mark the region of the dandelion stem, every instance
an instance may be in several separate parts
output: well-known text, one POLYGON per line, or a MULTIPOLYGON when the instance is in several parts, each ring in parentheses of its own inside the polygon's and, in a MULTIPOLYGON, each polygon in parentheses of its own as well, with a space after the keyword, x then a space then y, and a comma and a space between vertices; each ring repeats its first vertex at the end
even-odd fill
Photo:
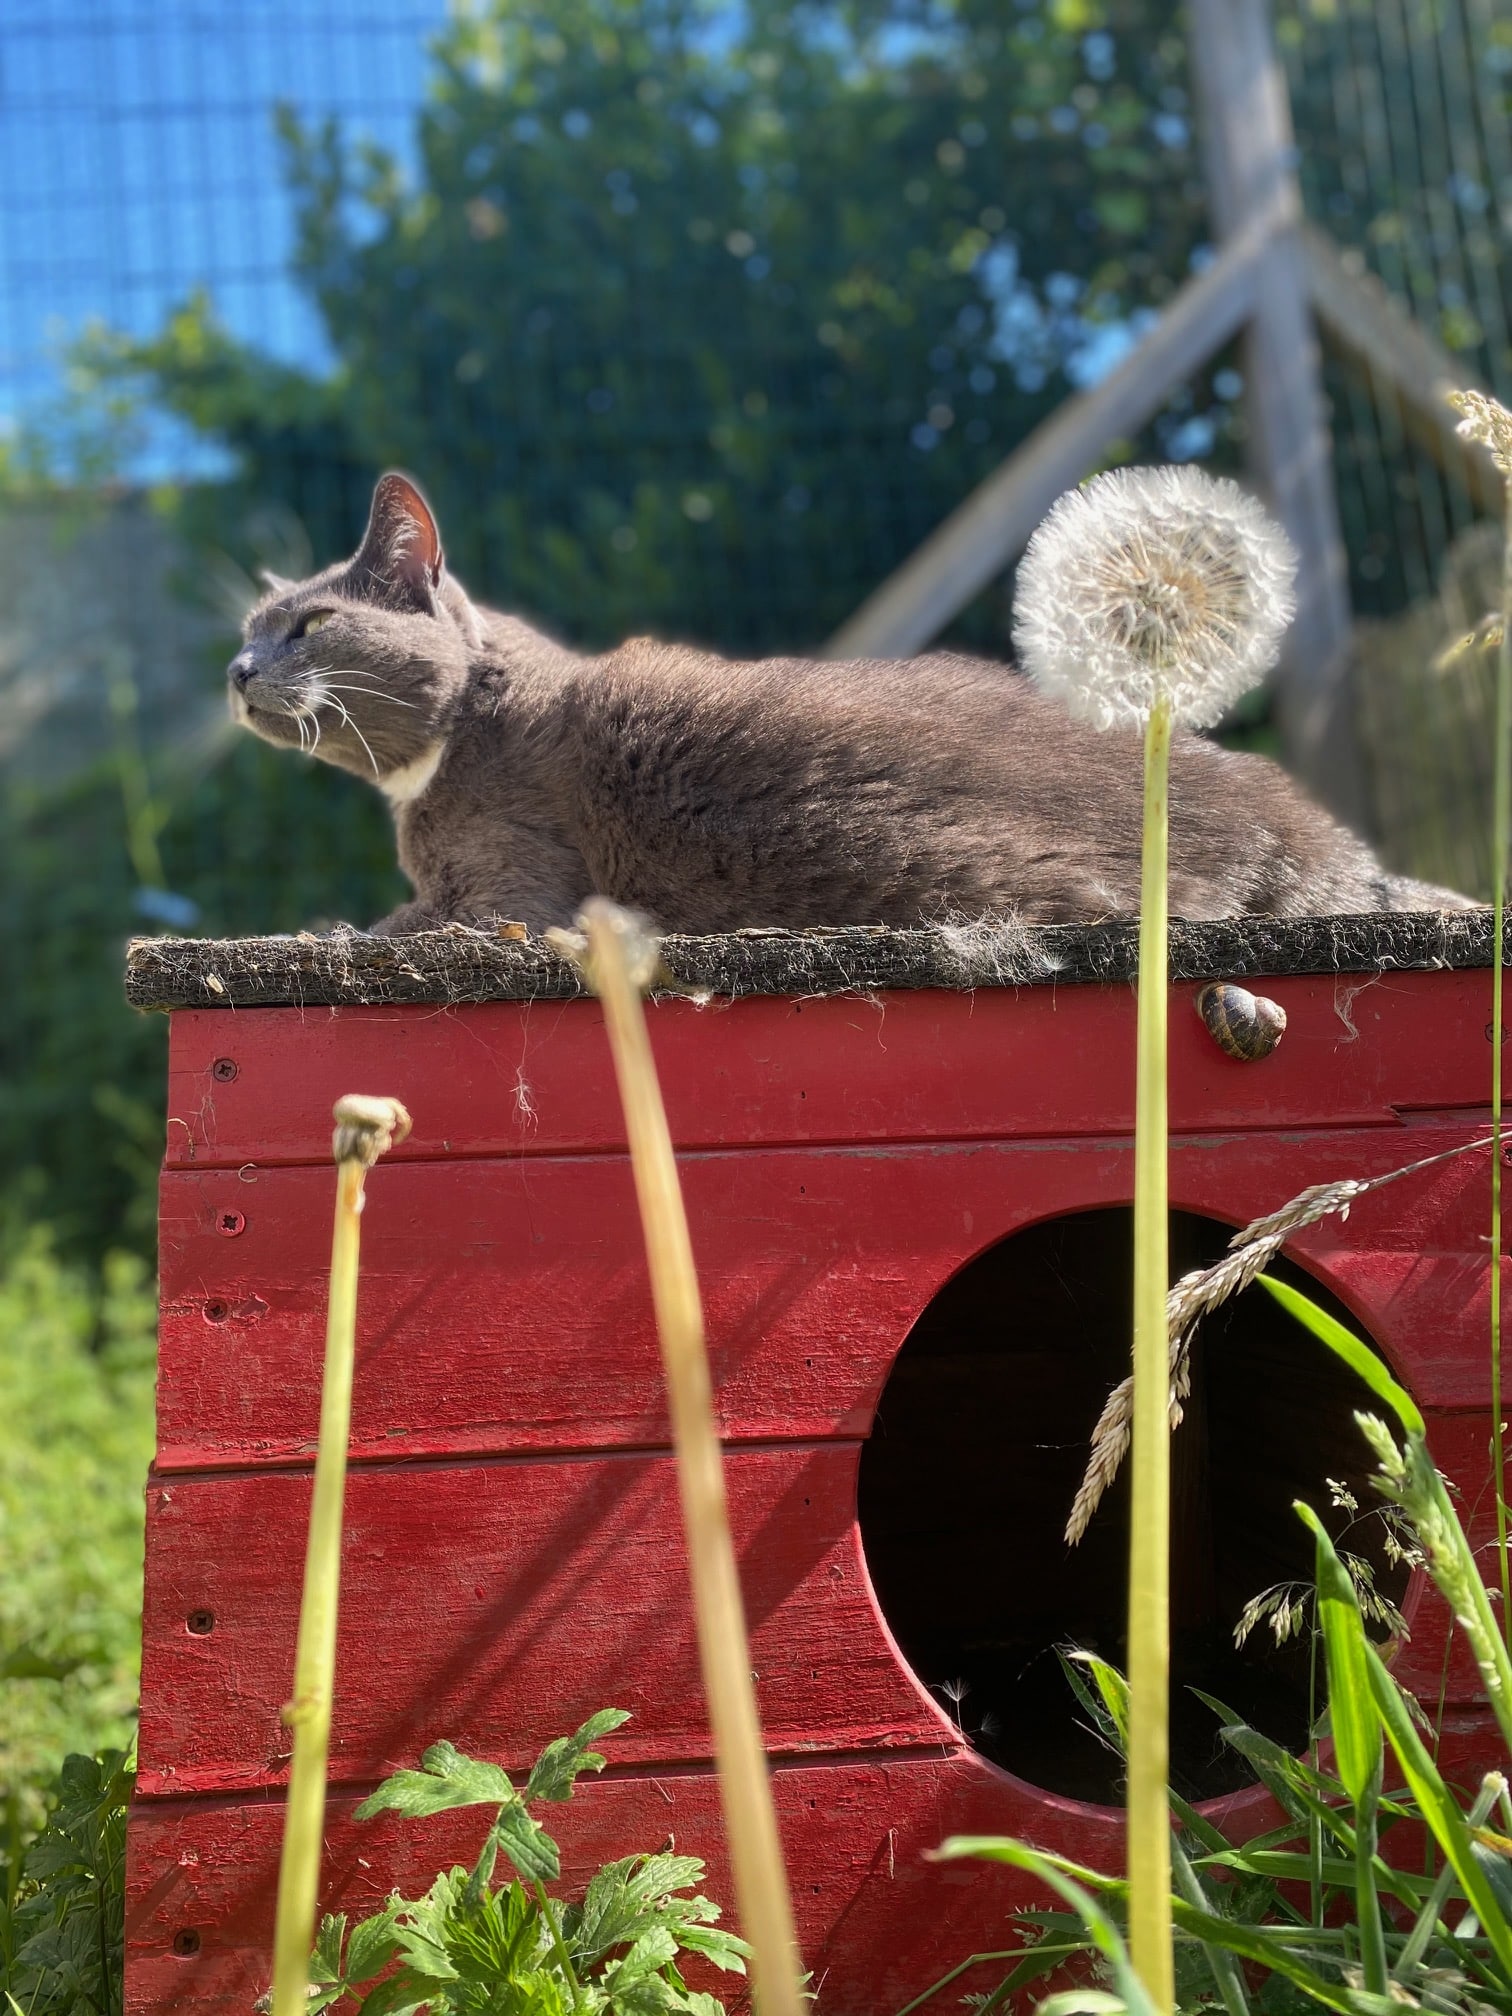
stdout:
POLYGON ((742 1928, 752 1947, 756 2002, 762 2016, 803 2016, 797 1941, 755 1699, 743 1605, 731 1532, 697 1279, 680 1186, 640 995, 625 952, 632 921, 612 904, 596 898, 586 906, 581 920, 588 938, 588 975, 603 1007, 624 1113, 645 1241, 675 1445, 697 1631, 742 1928))
POLYGON ((1170 1459, 1166 1304, 1169 1270, 1167 1191, 1167 929, 1168 775, 1172 725, 1171 703, 1162 696, 1149 714, 1146 730, 1138 1006, 1135 1151, 1132 1487, 1128 1644, 1130 1717, 1127 1807, 1130 1941, 1133 1966, 1157 2011, 1170 2011, 1174 2001, 1168 1765, 1170 1459))
POLYGON ((352 1095, 337 1102, 334 1150, 338 1173, 318 1446, 295 1659, 294 1694, 282 1717, 292 1733, 292 1758, 275 1918, 272 2016, 304 2016, 308 1999, 308 1962, 314 1931, 323 1829, 338 1613, 343 1502, 353 1382, 360 1224, 366 1171, 391 1143, 409 1133, 409 1117, 397 1102, 352 1095))
POLYGON ((1509 1574, 1508 1524, 1505 1488, 1505 1438, 1502 1414, 1502 1110, 1503 1088, 1503 934, 1510 830, 1512 826, 1512 482, 1507 485, 1507 522, 1504 558, 1503 615, 1496 688, 1494 800, 1494 935, 1492 981, 1492 1136, 1490 1270, 1490 1350, 1492 1443, 1498 1560, 1502 1600, 1501 1627, 1505 1643, 1512 1649, 1512 1578, 1509 1574))

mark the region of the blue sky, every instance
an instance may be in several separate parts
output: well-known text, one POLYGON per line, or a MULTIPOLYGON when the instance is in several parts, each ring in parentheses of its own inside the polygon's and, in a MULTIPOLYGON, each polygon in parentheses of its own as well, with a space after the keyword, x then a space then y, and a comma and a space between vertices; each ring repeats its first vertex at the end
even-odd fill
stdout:
POLYGON ((0 427, 54 388, 57 346, 92 316, 145 335, 196 285, 207 285, 234 331, 286 359, 319 365, 323 352, 319 322, 286 277, 292 222, 272 122, 274 104, 285 99, 307 114, 341 113, 358 129, 405 154, 427 75, 425 40, 446 16, 443 0, 41 0, 0 0, 0 427))

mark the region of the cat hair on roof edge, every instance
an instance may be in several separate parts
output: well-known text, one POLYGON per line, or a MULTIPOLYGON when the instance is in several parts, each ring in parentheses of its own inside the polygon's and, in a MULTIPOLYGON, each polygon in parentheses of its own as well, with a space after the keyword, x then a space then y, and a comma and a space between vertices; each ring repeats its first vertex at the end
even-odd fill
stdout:
MULTIPOLYGON (((128 945, 126 999, 138 1009, 463 1002, 573 998, 585 991, 573 964, 545 942, 503 925, 494 932, 455 924, 439 930, 385 938, 353 931, 227 940, 140 937, 128 945)), ((927 988, 966 991, 979 987, 1128 983, 1138 972, 1137 924, 1026 926, 1010 920, 980 920, 903 929, 856 927, 804 931, 752 930, 702 937, 670 935, 661 941, 669 992, 701 998, 752 995, 811 996, 927 988)), ((1492 957, 1492 912, 1479 910, 1172 922, 1169 961, 1172 981, 1488 966, 1492 957)))

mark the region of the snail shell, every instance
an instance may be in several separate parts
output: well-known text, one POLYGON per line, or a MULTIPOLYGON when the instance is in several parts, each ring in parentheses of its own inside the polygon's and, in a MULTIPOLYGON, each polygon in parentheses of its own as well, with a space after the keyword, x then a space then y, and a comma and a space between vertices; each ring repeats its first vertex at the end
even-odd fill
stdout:
POLYGON ((1196 998, 1196 1008, 1213 1039, 1228 1056, 1242 1062, 1257 1061, 1276 1049, 1287 1026, 1286 1012, 1279 1004, 1233 983, 1218 982, 1205 986, 1196 998))

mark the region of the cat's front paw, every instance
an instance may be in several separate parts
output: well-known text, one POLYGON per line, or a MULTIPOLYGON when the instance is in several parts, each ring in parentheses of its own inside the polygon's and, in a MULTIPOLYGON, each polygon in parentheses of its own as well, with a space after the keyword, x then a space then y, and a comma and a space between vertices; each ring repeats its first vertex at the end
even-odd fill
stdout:
POLYGON ((442 921, 435 912, 420 902, 411 902, 400 907, 369 926, 369 934, 376 936, 392 936, 437 929, 442 921))

